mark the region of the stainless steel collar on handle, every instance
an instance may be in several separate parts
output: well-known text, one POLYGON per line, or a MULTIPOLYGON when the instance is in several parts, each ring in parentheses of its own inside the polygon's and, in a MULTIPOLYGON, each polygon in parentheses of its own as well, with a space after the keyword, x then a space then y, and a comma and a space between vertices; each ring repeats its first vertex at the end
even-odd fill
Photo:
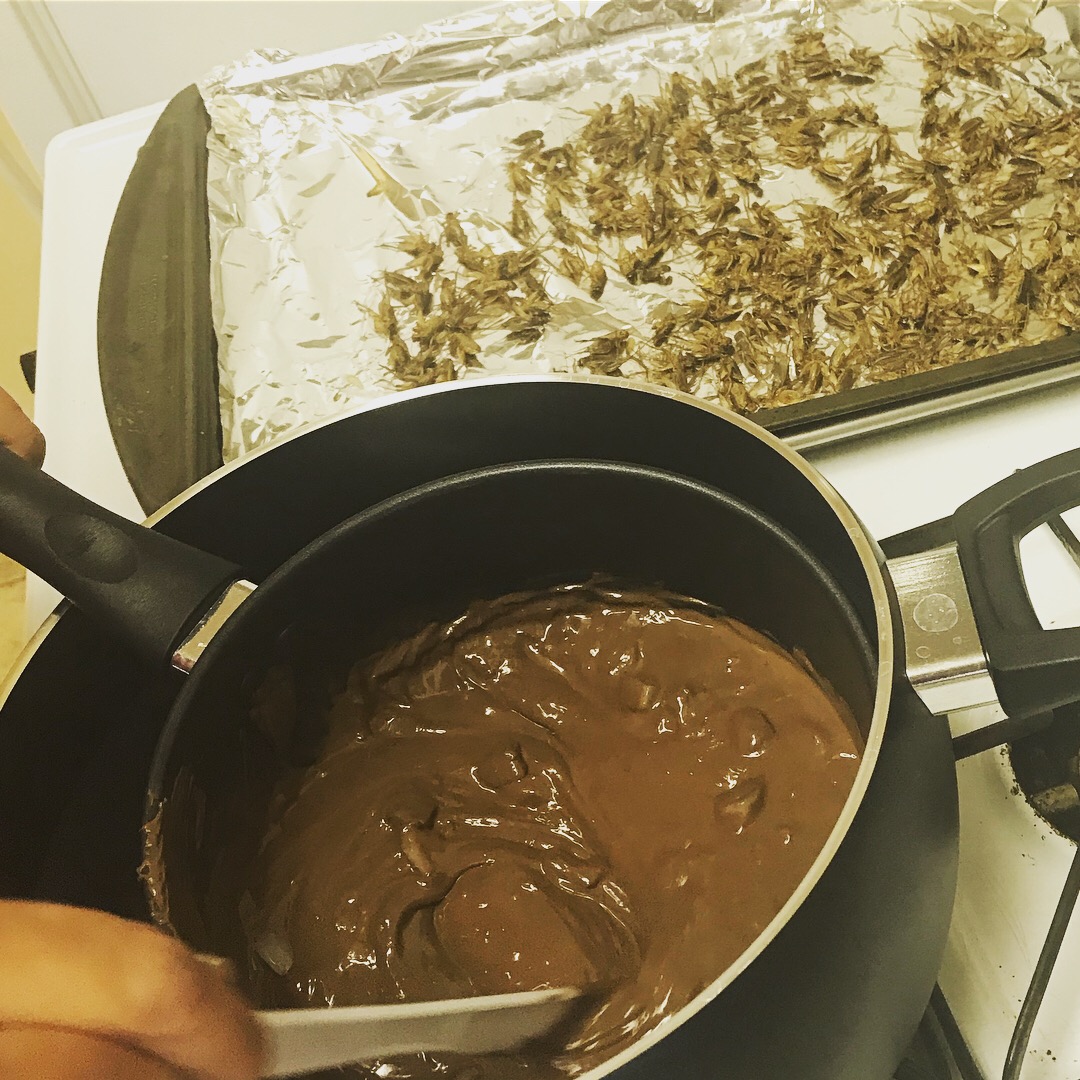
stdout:
POLYGON ((171 664, 175 669, 189 673, 213 638, 229 618, 256 589, 255 585, 245 580, 234 581, 173 653, 171 664))
POLYGON ((896 589, 904 631, 906 669, 909 680, 927 707, 936 715, 997 703, 997 697, 961 567, 957 544, 949 543, 941 547, 889 560, 886 567, 896 589))

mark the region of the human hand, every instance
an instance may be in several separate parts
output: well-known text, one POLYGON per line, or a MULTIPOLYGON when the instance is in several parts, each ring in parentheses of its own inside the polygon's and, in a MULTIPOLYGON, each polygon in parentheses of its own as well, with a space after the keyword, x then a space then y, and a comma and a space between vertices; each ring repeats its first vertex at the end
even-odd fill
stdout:
POLYGON ((26 415, 15 400, 4 390, 0 388, 0 442, 39 468, 43 464, 45 452, 45 441, 41 432, 26 415))
POLYGON ((252 1013, 219 971, 187 950, 180 942, 150 927, 100 912, 52 904, 0 900, 0 1076, 7 1080, 256 1080, 262 1055, 260 1034, 252 1013))

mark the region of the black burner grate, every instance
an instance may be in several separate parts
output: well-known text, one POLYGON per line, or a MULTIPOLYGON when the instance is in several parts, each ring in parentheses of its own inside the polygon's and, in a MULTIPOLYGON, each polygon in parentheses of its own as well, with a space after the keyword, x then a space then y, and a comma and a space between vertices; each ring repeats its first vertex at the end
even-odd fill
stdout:
MULTIPOLYGON (((955 739, 953 745, 957 760, 1010 743, 1010 758, 1022 792, 1038 813, 1062 834, 1080 843, 1080 701, 1056 710, 1054 714, 1019 722, 1009 719, 955 739)), ((893 1080, 988 1080, 974 1061, 943 995, 937 989, 916 1041, 893 1080)), ((1079 848, 1055 911, 1014 1028, 1008 1054, 1001 1074, 1002 1080, 1020 1080, 1030 1036, 1068 926, 1080 895, 1080 852, 1079 848)), ((1058 513, 1047 522, 1071 558, 1080 566, 1080 540, 1058 513)), ((945 538, 940 529, 949 527, 945 521, 926 528, 936 529, 935 541, 945 538)), ((892 543, 904 543, 904 537, 893 539, 892 543)))
MULTIPOLYGON (((956 1068, 948 1037, 935 1007, 936 1002, 932 1002, 923 1019, 915 1038, 899 1068, 894 1075, 894 1080, 966 1080, 956 1068)), ((935 991, 935 996, 940 997, 940 991, 935 991)))
MULTIPOLYGON (((1039 814, 1061 833, 1075 842, 1080 839, 1080 704, 1075 703, 1055 711, 1052 721, 1043 731, 1020 740, 1012 746, 1010 757, 1024 795, 1039 814)), ((1003 1080, 1020 1080, 1028 1043, 1065 935, 1080 895, 1080 853, 1078 849, 1062 890, 1015 1026, 1003 1072, 1003 1080)), ((1060 515, 1055 513, 1048 523, 1057 538, 1076 563, 1080 566, 1080 540, 1060 515)))

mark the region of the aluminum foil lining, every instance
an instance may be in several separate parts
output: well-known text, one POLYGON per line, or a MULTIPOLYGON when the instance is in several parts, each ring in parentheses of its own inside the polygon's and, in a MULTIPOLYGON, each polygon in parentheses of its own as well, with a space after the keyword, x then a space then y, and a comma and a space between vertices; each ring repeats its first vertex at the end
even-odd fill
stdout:
MULTIPOLYGON (((407 259, 398 246, 405 235, 423 231, 437 238, 449 211, 456 214, 470 242, 501 253, 521 249, 506 225, 513 207, 505 172, 522 131, 541 129, 550 147, 581 129, 585 111, 631 94, 640 99, 655 94, 673 74, 725 76, 785 46, 800 29, 818 29, 847 49, 867 48, 882 56, 885 66, 864 92, 901 145, 911 150, 926 111, 918 90, 926 75, 915 45, 930 28, 975 22, 1031 30, 1045 38, 1045 54, 1015 67, 1014 81, 1038 82, 1070 107, 1080 101, 1078 13, 1071 2, 971 4, 874 0, 825 4, 795 0, 604 0, 585 3, 499 4, 432 25, 408 39, 398 36, 310 57, 261 51, 211 73, 200 86, 211 120, 208 181, 213 311, 218 343, 224 457, 231 460, 287 432, 403 386, 388 364, 388 341, 376 324, 387 272, 400 271, 407 259)), ((537 341, 496 328, 478 335, 476 361, 455 365, 441 377, 581 370, 582 343, 630 330, 648 339, 664 306, 693 294, 695 282, 675 265, 671 284, 635 283, 612 273, 599 300, 563 274, 552 259, 540 267, 552 314, 537 341)), ((832 203, 836 194, 804 170, 777 167, 762 184, 762 198, 778 208, 832 203)), ((750 364, 739 375, 751 402, 776 375, 750 364)), ((844 341, 836 326, 816 326, 818 358, 844 341)), ((726 401, 723 385, 705 377, 688 389, 706 399, 726 401)), ((631 359, 616 372, 632 379, 656 375, 631 359)), ((1061 327, 1031 321, 1032 340, 1061 333, 1061 327)), ((984 88, 988 101, 1010 94, 1008 81, 984 88)), ((786 355, 780 367, 795 373, 799 358, 786 355)))

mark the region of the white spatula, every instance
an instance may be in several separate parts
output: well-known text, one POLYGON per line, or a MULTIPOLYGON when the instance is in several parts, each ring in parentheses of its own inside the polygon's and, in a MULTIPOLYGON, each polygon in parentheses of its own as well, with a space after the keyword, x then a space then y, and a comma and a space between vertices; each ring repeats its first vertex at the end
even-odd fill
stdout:
POLYGON ((421 1051, 488 1053, 517 1047, 544 1034, 564 1018, 581 993, 577 989, 561 988, 460 999, 403 1004, 265 1011, 257 1014, 265 1033, 269 1056, 262 1076, 269 1078, 285 1077, 367 1060, 421 1051))

